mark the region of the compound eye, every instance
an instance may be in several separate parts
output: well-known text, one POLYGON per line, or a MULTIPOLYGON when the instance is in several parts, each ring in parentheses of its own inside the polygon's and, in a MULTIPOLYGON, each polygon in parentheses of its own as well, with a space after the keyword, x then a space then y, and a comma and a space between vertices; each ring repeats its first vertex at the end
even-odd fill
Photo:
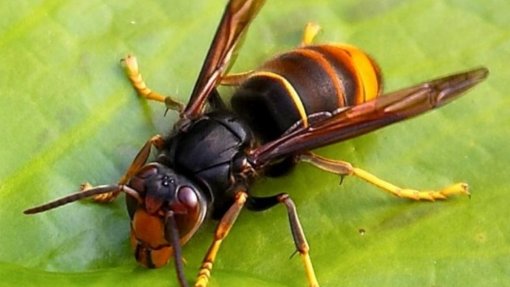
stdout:
POLYGON ((191 186, 182 185, 178 188, 174 204, 170 209, 174 212, 174 216, 178 231, 179 231, 181 242, 186 242, 194 233, 201 224, 204 218, 206 210, 205 201, 200 196, 199 191, 191 186))
POLYGON ((187 209, 191 209, 192 210, 196 208, 198 204, 198 200, 197 195, 194 189, 188 186, 183 186, 179 188, 178 192, 177 197, 180 203, 184 205, 187 209))

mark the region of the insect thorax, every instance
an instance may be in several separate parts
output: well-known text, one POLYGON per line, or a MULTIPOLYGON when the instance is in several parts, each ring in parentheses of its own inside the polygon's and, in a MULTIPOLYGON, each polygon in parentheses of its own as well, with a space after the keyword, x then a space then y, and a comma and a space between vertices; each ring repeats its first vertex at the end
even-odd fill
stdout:
POLYGON ((228 112, 212 112, 190 123, 184 131, 178 131, 165 140, 166 144, 157 156, 156 161, 172 168, 178 173, 186 176, 201 186, 212 205, 211 210, 213 217, 220 216, 223 212, 224 207, 231 205, 233 198, 233 191, 238 185, 249 184, 249 182, 238 181, 243 168, 244 151, 253 144, 253 138, 250 129, 234 115, 228 112))

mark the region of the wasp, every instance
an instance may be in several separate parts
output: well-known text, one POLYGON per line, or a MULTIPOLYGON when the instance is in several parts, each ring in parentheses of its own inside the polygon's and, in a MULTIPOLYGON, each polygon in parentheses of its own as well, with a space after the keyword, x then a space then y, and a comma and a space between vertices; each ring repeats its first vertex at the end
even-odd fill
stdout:
POLYGON ((123 176, 116 184, 96 186, 83 185, 81 190, 59 199, 25 210, 26 214, 40 213, 79 200, 91 197, 100 202, 113 201, 121 192, 125 195, 131 230, 130 239, 135 258, 140 264, 149 268, 162 267, 173 257, 179 286, 189 286, 183 271, 182 247, 208 218, 219 220, 212 243, 203 260, 194 286, 207 286, 218 251, 243 208, 254 211, 262 211, 279 204, 286 207, 295 248, 302 259, 308 286, 319 286, 311 261, 308 244, 293 201, 288 194, 282 193, 265 197, 250 195, 250 188, 260 176, 279 176, 286 173, 299 162, 305 162, 325 171, 341 176, 356 176, 398 197, 417 200, 439 200, 454 195, 469 194, 467 184, 458 183, 433 191, 400 188, 348 162, 325 158, 310 151, 313 149, 362 135, 393 123, 408 119, 449 103, 486 78, 489 70, 482 67, 432 80, 383 95, 382 77, 379 66, 369 55, 356 47, 344 44, 313 44, 319 26, 310 23, 305 28, 300 46, 288 52, 276 56, 251 71, 235 74, 228 73, 235 52, 249 25, 264 4, 264 0, 229 0, 187 104, 149 89, 141 76, 136 58, 130 55, 123 59, 128 78, 140 96, 164 103, 167 108, 179 112, 179 119, 166 136, 155 135, 144 144, 123 176), (231 105, 227 106, 217 91, 218 85, 231 85, 237 87, 231 98, 231 105), (156 153, 151 157, 151 152, 155 147, 156 153))

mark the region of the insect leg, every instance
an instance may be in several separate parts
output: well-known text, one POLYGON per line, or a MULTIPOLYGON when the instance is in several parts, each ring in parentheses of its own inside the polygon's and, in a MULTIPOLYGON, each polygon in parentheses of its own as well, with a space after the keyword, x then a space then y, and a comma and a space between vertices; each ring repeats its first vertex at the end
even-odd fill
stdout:
MULTIPOLYGON (((220 85, 231 86, 238 86, 243 82, 250 77, 250 75, 255 71, 248 71, 246 72, 237 73, 233 73, 226 75, 221 76, 220 85)), ((305 46, 313 44, 314 39, 321 29, 321 27, 317 24, 312 22, 308 22, 305 26, 300 47, 305 46)))
POLYGON ((217 226, 215 233, 213 242, 209 248, 204 258, 196 280, 195 287, 204 287, 208 285, 208 283, 215 258, 223 240, 225 239, 236 220, 240 212, 244 206, 246 202, 248 195, 243 191, 241 191, 236 194, 235 202, 227 211, 223 216, 217 226))
POLYGON ((310 286, 317 287, 319 286, 313 267, 309 253, 309 246, 305 237, 304 232, 300 223, 295 205, 288 194, 283 193, 270 197, 254 197, 250 196, 248 199, 247 208, 255 211, 259 211, 267 209, 279 203, 284 204, 287 209, 290 226, 291 231, 297 252, 300 254, 305 270, 309 287, 310 286))
POLYGON ((228 110, 227 106, 219 94, 216 88, 211 91, 211 95, 209 97, 208 102, 211 108, 216 111, 223 111, 228 110))
POLYGON ((176 100, 169 96, 164 96, 148 88, 139 71, 138 64, 136 57, 131 55, 127 55, 126 57, 121 60, 121 62, 124 67, 126 74, 132 85, 138 94, 143 97, 149 100, 159 101, 166 104, 167 109, 178 111, 180 113, 184 108, 184 104, 176 100))
POLYGON ((362 169, 354 167, 349 163, 344 161, 328 159, 312 153, 305 153, 298 156, 299 160, 309 163, 321 169, 341 176, 352 175, 360 178, 378 187, 384 191, 388 192, 398 197, 416 200, 426 200, 433 201, 437 199, 445 199, 449 196, 456 195, 469 195, 468 186, 466 183, 457 183, 438 190, 418 190, 403 188, 401 188, 381 179, 370 173, 362 169))
POLYGON ((248 78, 253 72, 254 71, 246 71, 248 72, 233 73, 226 75, 222 76, 221 79, 220 84, 226 86, 238 86, 248 78))
POLYGON ((305 27, 304 32, 303 30, 302 40, 300 44, 301 47, 313 44, 313 42, 318 33, 320 32, 321 28, 317 23, 312 22, 308 22, 305 27))
MULTIPOLYGON (((164 145, 164 139, 159 135, 155 135, 144 144, 125 173, 118 182, 119 185, 123 185, 127 184, 129 180, 140 168, 144 166, 150 154, 151 149, 152 145, 159 149, 164 145)), ((113 192, 96 195, 93 199, 97 202, 101 202, 104 203, 113 201, 120 193, 120 191, 113 192)), ((88 183, 81 184, 81 191, 85 191, 94 187, 88 183)))

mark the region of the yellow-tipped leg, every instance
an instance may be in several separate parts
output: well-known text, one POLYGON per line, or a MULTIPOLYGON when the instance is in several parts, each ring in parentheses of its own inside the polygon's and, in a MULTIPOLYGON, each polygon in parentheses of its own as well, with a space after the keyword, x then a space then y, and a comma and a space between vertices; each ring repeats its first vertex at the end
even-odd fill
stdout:
POLYGON ((318 24, 313 22, 310 22, 306 24, 303 34, 302 39, 300 46, 305 46, 313 44, 313 42, 318 33, 320 32, 321 28, 318 24))
POLYGON ((291 229, 292 234, 296 248, 300 255, 303 263, 309 287, 318 287, 319 285, 318 281, 315 274, 311 259, 309 253, 309 246, 305 237, 304 232, 301 225, 297 214, 297 210, 294 203, 291 199, 287 194, 282 194, 278 197, 278 201, 284 204, 287 209, 289 221, 291 229))
POLYGON ((303 254, 300 253, 303 264, 305 268, 305 272, 307 277, 308 285, 310 287, 319 287, 319 284, 315 275, 315 274, 311 260, 311 259, 307 250, 307 252, 303 254))
POLYGON ((184 108, 184 104, 168 96, 164 96, 148 88, 139 70, 138 63, 136 57, 131 55, 127 55, 126 57, 121 60, 121 62, 125 70, 126 74, 132 85, 139 95, 149 100, 152 100, 164 103, 168 109, 175 110, 181 112, 184 108))
POLYGON ((153 146, 159 149, 163 148, 165 143, 163 137, 160 135, 155 135, 147 141, 144 145, 139 151, 135 157, 125 173, 121 178, 118 183, 122 185, 127 184, 131 177, 135 175, 138 170, 143 167, 146 163, 151 151, 153 146))
POLYGON ((315 274, 309 251, 310 249, 301 224, 298 215, 296 207, 294 203, 287 193, 283 193, 268 197, 260 197, 250 196, 247 206, 248 209, 254 211, 261 211, 269 209, 278 204, 282 204, 286 207, 291 232, 295 247, 301 258, 305 271, 306 278, 309 286, 314 287, 318 287, 319 284, 315 274))
MULTIPOLYGON (((159 135, 155 135, 145 143, 133 160, 133 161, 125 173, 118 182, 119 185, 123 185, 127 184, 131 177, 135 175, 137 171, 145 165, 150 154, 152 146, 154 146, 159 149, 163 148, 164 142, 163 138, 159 135)), ((113 192, 96 195, 93 199, 94 201, 102 203, 106 203, 111 202, 116 199, 120 192, 121 191, 116 191, 118 192, 113 192)), ((85 191, 90 189, 94 187, 90 183, 86 182, 81 185, 80 188, 81 191, 85 191)))
POLYGON ((244 191, 241 191, 236 194, 235 202, 229 209, 221 219, 216 229, 214 238, 213 242, 209 248, 207 253, 203 260, 196 280, 195 287, 207 287, 211 273, 212 268, 218 252, 222 242, 225 239, 236 220, 240 212, 246 203, 247 195, 244 191))
POLYGON ((307 162, 323 170, 343 176, 350 175, 356 176, 378 187, 384 191, 388 192, 398 197, 416 200, 425 200, 434 201, 438 199, 445 199, 450 196, 457 195, 469 195, 468 186, 466 183, 457 183, 438 190, 420 190, 401 188, 381 179, 370 173, 362 169, 353 167, 350 163, 342 161, 329 159, 310 153, 307 153, 300 155, 300 160, 307 162))
MULTIPOLYGON (((247 80, 253 73, 253 71, 246 71, 248 72, 234 73, 229 74, 221 76, 220 84, 226 86, 239 86, 243 82, 247 80)), ((317 34, 320 32, 321 28, 317 23, 310 22, 305 26, 300 47, 304 46, 311 45, 313 42, 317 34)), ((129 77, 135 87, 141 95, 143 90, 143 93, 148 93, 142 89, 146 89, 151 92, 146 86, 140 76, 133 77, 129 74, 135 74, 139 75, 138 71, 138 67, 136 65, 136 73, 128 72, 129 77), (139 86, 141 88, 137 88, 135 81, 144 84, 139 86)))
POLYGON ((237 86, 239 85, 247 79, 249 78, 249 76, 254 72, 252 71, 248 71, 246 72, 237 73, 233 73, 226 75, 222 76, 220 83, 221 85, 228 86, 237 86))
POLYGON ((451 185, 439 190, 419 190, 403 188, 398 187, 371 174, 361 169, 357 168, 352 168, 352 174, 394 195, 402 198, 406 198, 416 200, 425 200, 434 201, 438 199, 445 199, 449 196, 456 195, 469 195, 468 186, 466 183, 458 183, 451 185))

